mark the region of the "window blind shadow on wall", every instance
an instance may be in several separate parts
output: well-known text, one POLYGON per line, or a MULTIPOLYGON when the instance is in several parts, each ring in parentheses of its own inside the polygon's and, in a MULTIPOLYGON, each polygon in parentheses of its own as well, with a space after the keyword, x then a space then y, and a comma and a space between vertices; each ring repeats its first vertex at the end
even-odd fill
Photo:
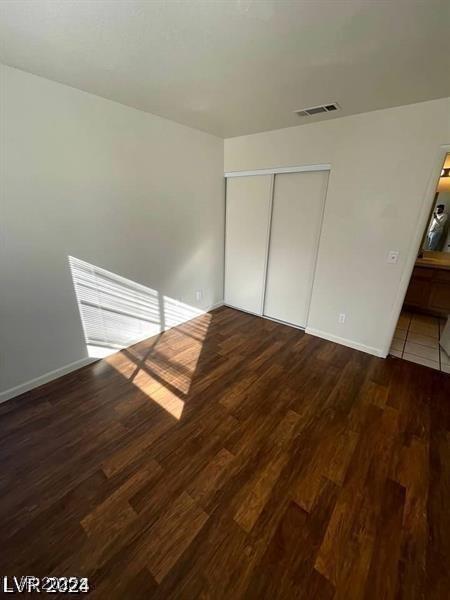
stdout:
POLYGON ((89 356, 101 358, 146 338, 151 337, 169 328, 183 323, 204 313, 204 311, 164 295, 156 290, 69 255, 69 264, 89 356))

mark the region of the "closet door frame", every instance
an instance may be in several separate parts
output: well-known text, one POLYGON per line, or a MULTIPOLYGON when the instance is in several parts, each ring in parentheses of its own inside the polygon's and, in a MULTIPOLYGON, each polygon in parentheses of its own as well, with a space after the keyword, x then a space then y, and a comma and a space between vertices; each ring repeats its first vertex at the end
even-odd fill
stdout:
POLYGON ((273 174, 273 175, 285 173, 292 173, 310 171, 331 171, 331 164, 314 164, 312 165, 284 167, 280 167, 242 171, 233 171, 224 173, 224 178, 257 175, 267 175, 273 174))
POLYGON ((265 301, 267 282, 268 263, 269 257, 274 198, 275 178, 277 174, 306 172, 317 171, 331 171, 331 164, 314 164, 309 165, 286 167, 282 167, 244 171, 225 172, 225 220, 224 253, 224 279, 223 284, 225 297, 226 250, 225 246, 226 242, 227 188, 226 182, 228 178, 261 175, 271 175, 271 181, 270 198, 267 241, 265 255, 263 284, 260 311, 257 313, 250 313, 272 321, 279 322, 292 327, 304 330, 307 326, 317 261, 321 233, 330 173, 329 172, 322 203, 320 222, 314 248, 314 259, 313 274, 307 308, 307 318, 305 327, 301 327, 291 323, 287 323, 264 315, 265 301))

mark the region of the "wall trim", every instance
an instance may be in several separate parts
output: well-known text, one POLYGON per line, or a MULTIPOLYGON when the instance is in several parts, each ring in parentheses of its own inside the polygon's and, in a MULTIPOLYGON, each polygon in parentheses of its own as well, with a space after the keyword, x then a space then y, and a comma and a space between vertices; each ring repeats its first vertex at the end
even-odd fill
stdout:
POLYGON ((239 311, 272 321, 301 330, 304 330, 306 334, 311 335, 364 352, 382 358, 386 358, 387 354, 380 349, 365 345, 355 341, 337 336, 320 330, 308 327, 304 328, 293 324, 281 321, 262 315, 248 311, 242 309, 227 303, 223 305, 239 311))
POLYGON ((308 327, 307 327, 305 331, 308 334, 339 344, 376 356, 382 358, 386 358, 387 355, 388 354, 381 349, 373 347, 345 338, 340 337, 323 331, 308 327))
POLYGON ((205 308, 205 313, 207 313, 213 310, 221 307, 224 306, 224 301, 222 300, 216 303, 215 303, 206 309, 205 308))
MULTIPOLYGON (((83 367, 103 359, 91 357, 85 357, 78 360, 43 374, 37 377, 18 385, 8 389, 0 393, 0 404, 29 391, 59 378, 83 367)), ((222 300, 203 310, 204 315, 205 314, 224 305, 222 300)), ((148 338, 148 335, 132 342, 128 347, 130 347, 148 338)), ((171 327, 167 327, 165 330, 171 329, 171 327)))
POLYGON ((50 371, 30 380, 1 392, 0 393, 0 404, 22 394, 56 379, 62 376, 79 369, 87 365, 95 362, 99 360, 98 358, 89 357, 85 357, 81 359, 68 364, 54 370, 50 371))
POLYGON ((327 171, 331 170, 331 164, 316 164, 312 165, 297 166, 285 167, 279 167, 242 171, 224 172, 224 178, 234 177, 238 177, 258 175, 269 175, 287 173, 315 171, 327 171))

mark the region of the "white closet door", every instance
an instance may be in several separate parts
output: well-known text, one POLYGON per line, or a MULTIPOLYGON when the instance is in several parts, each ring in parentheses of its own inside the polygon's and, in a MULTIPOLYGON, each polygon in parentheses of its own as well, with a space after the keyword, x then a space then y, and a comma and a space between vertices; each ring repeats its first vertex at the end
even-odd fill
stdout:
POLYGON ((302 327, 306 325, 313 280, 328 175, 328 171, 317 171, 275 175, 271 232, 264 309, 264 314, 269 317, 302 327))
POLYGON ((225 284, 225 303, 240 309, 262 315, 269 230, 271 200, 272 180, 272 175, 259 175, 231 178, 227 179, 226 218, 225 284))

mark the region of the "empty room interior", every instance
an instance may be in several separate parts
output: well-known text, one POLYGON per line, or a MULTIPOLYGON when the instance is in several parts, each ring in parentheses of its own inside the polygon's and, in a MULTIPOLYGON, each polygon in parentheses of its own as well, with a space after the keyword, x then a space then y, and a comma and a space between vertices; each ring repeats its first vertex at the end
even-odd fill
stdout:
POLYGON ((102 599, 421 599, 450 598, 450 2, 439 0, 1 0, 0 13, 0 587, 3 594, 71 594, 102 599))

